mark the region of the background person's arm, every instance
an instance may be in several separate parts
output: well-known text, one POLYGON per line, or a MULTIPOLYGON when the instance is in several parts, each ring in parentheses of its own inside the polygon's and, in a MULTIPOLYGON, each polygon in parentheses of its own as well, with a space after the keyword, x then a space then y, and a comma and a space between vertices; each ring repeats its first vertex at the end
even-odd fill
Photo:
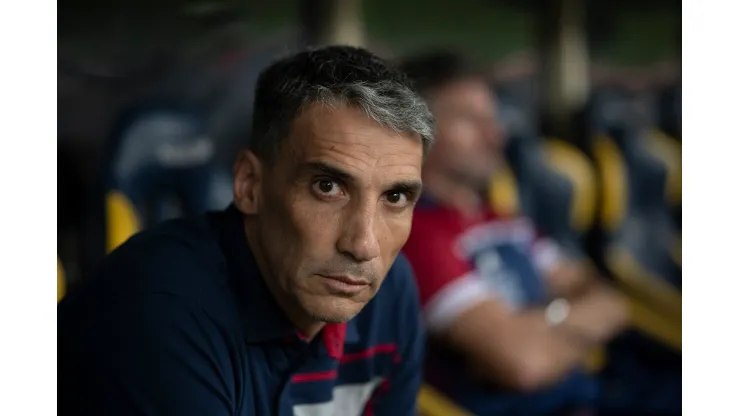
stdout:
POLYGON ((536 390, 558 382, 581 364, 593 345, 583 341, 560 329, 549 325, 543 309, 534 309, 516 313, 512 313, 499 301, 492 297, 471 305, 460 313, 444 328, 438 328, 437 333, 441 340, 465 354, 473 372, 477 376, 514 389, 525 391, 536 390))
POLYGON ((585 338, 589 342, 600 344, 606 342, 627 327, 629 320, 629 310, 627 300, 604 279, 599 277, 594 268, 584 261, 579 261, 569 258, 555 241, 540 235, 532 245, 532 258, 545 279, 547 292, 551 299, 565 298, 571 305, 569 318, 565 324, 566 329, 570 329, 574 336, 585 338))
POLYGON ((600 278, 586 266, 579 262, 563 259, 551 268, 545 275, 551 297, 562 297, 570 303, 570 313, 564 325, 568 329, 594 343, 604 343, 626 328, 629 323, 629 312, 628 303, 622 295, 604 280, 600 278))

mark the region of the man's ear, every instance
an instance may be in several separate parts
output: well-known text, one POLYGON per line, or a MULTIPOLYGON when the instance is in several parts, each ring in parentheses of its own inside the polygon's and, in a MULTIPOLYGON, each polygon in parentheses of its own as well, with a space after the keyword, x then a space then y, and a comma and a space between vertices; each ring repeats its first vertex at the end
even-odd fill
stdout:
POLYGON ((235 164, 234 171, 234 202, 236 207, 244 214, 258 214, 262 203, 262 190, 264 175, 264 168, 261 160, 250 150, 244 150, 240 154, 235 164))

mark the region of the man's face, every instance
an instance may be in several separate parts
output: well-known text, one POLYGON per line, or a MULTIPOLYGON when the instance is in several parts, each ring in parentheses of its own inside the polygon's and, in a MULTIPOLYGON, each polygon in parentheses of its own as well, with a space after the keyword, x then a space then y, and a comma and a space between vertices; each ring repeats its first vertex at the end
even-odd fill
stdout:
POLYGON ((494 171, 501 164, 504 139, 497 116, 497 108, 491 89, 483 80, 471 79, 452 83, 434 92, 430 100, 430 107, 437 120, 436 142, 429 154, 427 164, 436 166, 456 179, 477 187, 486 186, 489 182, 494 171))
POLYGON ((377 292, 385 276, 410 233, 413 207, 418 197, 421 185, 422 145, 419 137, 401 135, 374 122, 355 109, 346 107, 330 108, 318 105, 309 108, 294 121, 291 132, 271 166, 262 165, 258 209, 255 216, 259 249, 271 274, 271 284, 312 319, 328 322, 344 322, 355 316, 377 292))

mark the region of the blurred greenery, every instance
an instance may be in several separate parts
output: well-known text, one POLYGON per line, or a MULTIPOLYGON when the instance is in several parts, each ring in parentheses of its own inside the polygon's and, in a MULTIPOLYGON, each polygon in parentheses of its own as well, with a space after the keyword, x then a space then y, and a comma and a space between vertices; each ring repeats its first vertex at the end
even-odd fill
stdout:
POLYGON ((483 59, 496 59, 524 48, 531 49, 535 42, 534 21, 529 12, 508 8, 503 11, 494 4, 480 0, 420 1, 373 0, 365 2, 366 27, 370 37, 400 53, 407 52, 429 46, 445 46, 454 47, 483 59))
MULTIPOLYGON (((371 40, 400 53, 410 52, 429 46, 453 46, 484 60, 496 60, 523 50, 535 50, 535 14, 527 7, 514 7, 499 1, 473 0, 364 0, 363 10, 366 29, 371 40)), ((615 32, 610 41, 599 50, 593 51, 594 56, 617 64, 630 65, 650 64, 664 59, 678 57, 679 49, 675 32, 680 22, 680 8, 669 5, 662 7, 647 7, 627 9, 616 7, 611 28, 615 32)), ((247 2, 247 18, 251 26, 261 33, 269 33, 297 24, 298 20, 297 8, 300 0, 272 0, 268 2, 247 2)))
POLYGON ((617 63, 640 65, 651 63, 670 58, 678 58, 680 54, 679 36, 677 32, 681 22, 681 8, 655 11, 636 11, 631 13, 624 10, 620 11, 615 18, 615 40, 609 49, 604 52, 605 57, 617 63))
MULTIPOLYGON (((542 0, 363 0, 364 21, 371 41, 400 53, 412 51, 429 46, 452 46, 484 60, 496 60, 523 50, 534 51, 536 39, 534 5, 542 0)), ((253 33, 259 36, 268 35, 298 27, 300 0, 161 0, 149 2, 138 0, 109 0, 103 3, 91 0, 61 0, 58 6, 60 10, 60 30, 73 31, 87 26, 88 34, 92 27, 104 28, 124 19, 144 37, 158 36, 177 32, 185 36, 197 36, 199 26, 193 26, 193 5, 202 8, 224 7, 242 15, 253 33)), ((598 50, 593 51, 593 56, 616 64, 631 65, 647 64, 679 56, 680 48, 677 32, 680 26, 681 13, 680 2, 673 0, 592 0, 591 8, 600 9, 600 18, 606 17, 608 24, 594 22, 595 30, 614 32, 606 35, 607 42, 598 42, 598 50)))

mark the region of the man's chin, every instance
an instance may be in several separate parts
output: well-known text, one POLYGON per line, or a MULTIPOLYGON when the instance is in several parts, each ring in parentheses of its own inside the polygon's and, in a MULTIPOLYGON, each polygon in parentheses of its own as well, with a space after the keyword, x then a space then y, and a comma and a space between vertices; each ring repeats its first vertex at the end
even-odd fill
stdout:
POLYGON ((365 305, 361 305, 356 302, 353 302, 347 299, 339 299, 337 300, 325 301, 320 305, 310 305, 314 307, 311 307, 306 308, 307 311, 314 320, 329 323, 337 324, 349 321, 355 317, 362 309, 365 305))
POLYGON ((329 324, 338 324, 345 323, 349 321, 357 315, 347 316, 323 316, 317 315, 316 318, 318 321, 323 322, 329 324))

